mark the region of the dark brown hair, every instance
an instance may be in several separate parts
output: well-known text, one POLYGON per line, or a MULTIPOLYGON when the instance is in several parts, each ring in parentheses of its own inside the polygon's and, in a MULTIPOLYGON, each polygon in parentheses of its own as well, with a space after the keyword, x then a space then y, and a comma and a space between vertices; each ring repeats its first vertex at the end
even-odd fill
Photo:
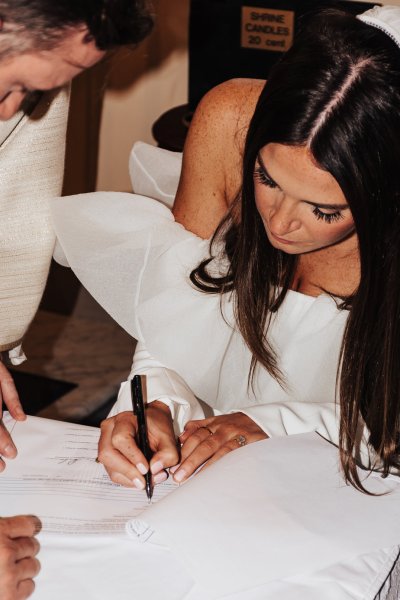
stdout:
POLYGON ((346 479, 365 492, 356 468, 360 447, 360 428, 366 425, 369 444, 382 462, 385 475, 392 466, 399 467, 400 369, 400 50, 387 35, 350 15, 337 11, 325 11, 312 19, 271 74, 259 100, 248 131, 243 160, 243 181, 240 197, 240 222, 235 218, 237 206, 226 216, 211 242, 211 254, 216 253, 216 242, 221 242, 230 267, 222 277, 213 277, 208 268, 211 259, 202 263, 191 275, 192 281, 202 290, 211 293, 233 292, 237 324, 253 356, 251 376, 258 362, 284 386, 276 355, 267 337, 270 314, 278 309, 291 285, 296 268, 296 257, 274 248, 269 242, 255 204, 253 176, 257 156, 261 148, 271 142, 295 146, 307 146, 318 165, 333 176, 340 186, 350 206, 358 238, 361 269, 360 286, 351 297, 345 298, 339 307, 349 309, 338 369, 338 388, 341 409, 339 438, 341 460, 346 479))

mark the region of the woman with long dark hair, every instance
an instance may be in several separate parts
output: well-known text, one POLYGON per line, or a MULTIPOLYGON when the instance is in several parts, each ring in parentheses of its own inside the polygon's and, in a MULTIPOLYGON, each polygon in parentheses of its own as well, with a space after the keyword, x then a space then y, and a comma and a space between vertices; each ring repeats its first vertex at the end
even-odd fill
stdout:
MULTIPOLYGON (((376 7, 359 18, 336 11, 325 11, 311 20, 273 71, 260 96, 246 134, 242 167, 234 171, 248 112, 241 105, 222 114, 221 126, 213 126, 212 104, 206 99, 198 109, 211 133, 197 136, 197 150, 190 140, 185 151, 182 177, 175 210, 176 225, 167 209, 146 199, 115 195, 96 196, 96 212, 104 202, 104 226, 97 216, 89 225, 83 220, 71 244, 66 223, 73 200, 60 202, 55 217, 60 241, 69 261, 86 287, 114 315, 122 303, 118 291, 128 284, 133 306, 124 307, 120 321, 139 341, 131 374, 146 374, 150 441, 154 455, 149 465, 135 444, 136 420, 130 409, 129 385, 123 384, 113 416, 103 423, 99 455, 114 482, 144 488, 144 475, 150 467, 156 483, 166 478, 165 469, 170 467, 177 482, 185 481, 200 465, 211 463, 233 449, 266 437, 316 431, 339 446, 345 478, 360 489, 364 489, 356 467, 359 463, 388 472, 399 467, 398 443, 400 404, 400 377, 397 363, 400 349, 400 176, 400 7, 376 7), (209 243, 204 240, 216 219, 224 213, 224 205, 229 209, 209 243), (212 406, 214 414, 205 419, 199 410, 198 398, 212 406), (121 214, 119 227, 109 228, 111 210, 121 214), (209 199, 202 205, 202 190, 210 176, 209 199), (111 276, 115 297, 106 296, 111 276), (175 443, 174 423, 181 442, 179 452, 175 443)), ((251 87, 250 106, 259 87, 251 87)), ((90 199, 83 210, 91 213, 90 199)))

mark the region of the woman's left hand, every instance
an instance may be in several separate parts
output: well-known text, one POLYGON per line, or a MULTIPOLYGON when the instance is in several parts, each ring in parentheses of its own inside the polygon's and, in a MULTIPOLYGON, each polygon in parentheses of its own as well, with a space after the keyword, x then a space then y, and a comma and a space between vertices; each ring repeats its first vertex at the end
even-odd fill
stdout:
POLYGON ((179 465, 170 470, 175 481, 181 483, 189 477, 200 467, 205 464, 210 465, 226 454, 244 445, 264 439, 268 437, 264 431, 249 417, 242 413, 238 412, 231 414, 218 416, 200 420, 189 421, 179 439, 182 445, 181 450, 181 461, 179 465))

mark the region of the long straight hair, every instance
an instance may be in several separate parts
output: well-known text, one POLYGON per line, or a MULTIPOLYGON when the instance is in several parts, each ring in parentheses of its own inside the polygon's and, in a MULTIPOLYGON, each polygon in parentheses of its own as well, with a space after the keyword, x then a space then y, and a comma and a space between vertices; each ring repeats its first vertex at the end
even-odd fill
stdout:
POLYGON ((308 147, 318 166, 331 174, 340 186, 351 210, 358 238, 361 274, 358 289, 350 296, 342 299, 339 307, 349 310, 338 367, 337 388, 340 401, 340 420, 339 441, 341 461, 346 480, 365 492, 357 471, 361 440, 360 431, 366 433, 367 441, 381 461, 385 475, 392 466, 399 467, 400 371, 400 48, 385 34, 348 14, 330 10, 315 16, 274 69, 260 97, 248 130, 243 159, 243 183, 239 197, 240 211, 235 204, 218 229, 211 243, 211 255, 215 254, 215 241, 222 241, 229 265, 226 274, 218 278, 210 274, 208 267, 211 259, 203 262, 191 274, 192 281, 202 290, 211 293, 233 292, 236 319, 242 335, 252 354, 251 378, 258 363, 284 386, 276 354, 267 336, 271 314, 280 307, 291 284, 296 270, 297 258, 274 248, 269 242, 254 200, 254 173, 256 158, 261 148, 270 143, 308 147))

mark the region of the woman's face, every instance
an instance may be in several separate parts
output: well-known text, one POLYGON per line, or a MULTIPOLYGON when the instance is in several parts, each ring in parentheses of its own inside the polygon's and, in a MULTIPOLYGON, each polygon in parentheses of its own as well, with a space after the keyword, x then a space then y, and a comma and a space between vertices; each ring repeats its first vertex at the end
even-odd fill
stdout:
POLYGON ((6 120, 12 117, 19 109, 26 95, 30 92, 39 90, 43 91, 61 87, 85 69, 95 64, 106 54, 98 49, 93 41, 86 42, 87 29, 80 27, 69 31, 59 46, 51 50, 34 51, 15 56, 0 62, 0 120, 6 120))
POLYGON ((255 167, 254 177, 256 206, 263 221, 266 232, 270 242, 274 247, 290 254, 301 254, 317 250, 340 243, 355 235, 354 222, 348 205, 340 187, 332 175, 316 166, 307 147, 288 146, 271 143, 261 149, 255 167))

